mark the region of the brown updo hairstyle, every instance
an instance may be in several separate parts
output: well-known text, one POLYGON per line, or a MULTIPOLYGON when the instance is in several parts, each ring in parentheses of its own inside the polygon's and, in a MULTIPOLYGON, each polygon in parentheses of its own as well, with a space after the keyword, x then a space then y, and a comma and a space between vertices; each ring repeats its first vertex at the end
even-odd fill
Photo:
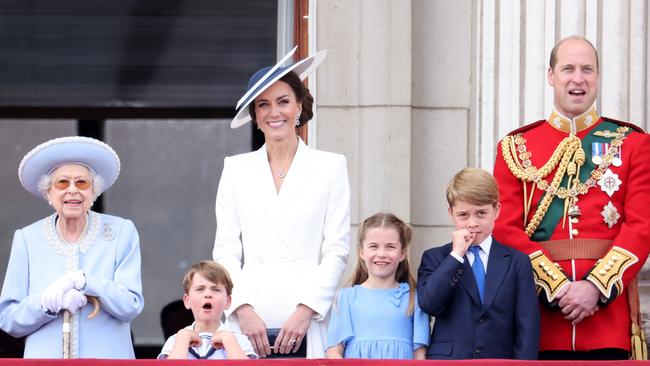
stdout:
MULTIPOLYGON (((312 119, 313 115, 313 110, 312 110, 314 98, 295 72, 291 71, 278 80, 287 83, 293 91, 296 97, 296 101, 302 106, 300 118, 300 124, 295 127, 300 127, 312 119)), ((256 121, 255 108, 255 102, 249 104, 249 113, 253 121, 256 121)))

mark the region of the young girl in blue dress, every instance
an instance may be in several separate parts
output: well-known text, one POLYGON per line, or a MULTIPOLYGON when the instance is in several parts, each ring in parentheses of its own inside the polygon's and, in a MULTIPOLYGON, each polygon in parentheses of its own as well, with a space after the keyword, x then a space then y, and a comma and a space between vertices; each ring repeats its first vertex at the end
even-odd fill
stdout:
POLYGON ((333 308, 328 331, 327 358, 412 359, 425 359, 425 351, 429 341, 429 318, 418 305, 415 293, 415 281, 409 269, 408 250, 412 235, 411 228, 392 213, 378 213, 364 220, 359 229, 358 262, 351 283, 352 287, 341 289, 333 308))

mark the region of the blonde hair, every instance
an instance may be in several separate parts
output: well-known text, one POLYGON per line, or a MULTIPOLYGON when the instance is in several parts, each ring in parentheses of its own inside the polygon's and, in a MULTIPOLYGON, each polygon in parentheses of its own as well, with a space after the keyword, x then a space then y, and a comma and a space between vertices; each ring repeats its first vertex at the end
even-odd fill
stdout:
MULTIPOLYGON (((395 275, 395 279, 399 282, 404 282, 408 283, 410 292, 408 309, 406 315, 409 316, 414 313, 415 301, 415 280, 409 269, 409 248, 412 237, 412 231, 409 225, 405 223, 396 216, 390 213, 376 213, 363 221, 359 228, 358 237, 358 253, 360 253, 368 229, 375 228, 392 228, 398 233, 402 251, 406 253, 405 257, 398 265, 395 275)), ((357 265, 353 274, 351 281, 351 286, 362 284, 368 279, 368 271, 363 259, 359 256, 357 265)))
POLYGON ((224 286, 229 297, 232 292, 233 284, 228 272, 223 266, 213 261, 205 260, 192 264, 184 275, 183 282, 184 291, 187 295, 191 286, 194 275, 198 273, 204 277, 209 281, 215 284, 224 286))
POLYGON ((459 201, 463 201, 477 206, 488 205, 495 207, 499 201, 499 192, 497 183, 494 177, 488 172, 484 170, 475 168, 465 168, 458 172, 449 183, 446 190, 446 196, 450 209, 459 201))

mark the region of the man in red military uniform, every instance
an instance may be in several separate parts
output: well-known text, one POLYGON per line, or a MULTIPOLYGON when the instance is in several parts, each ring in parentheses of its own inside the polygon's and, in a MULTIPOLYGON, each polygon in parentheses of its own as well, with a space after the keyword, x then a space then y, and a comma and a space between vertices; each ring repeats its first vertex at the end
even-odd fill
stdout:
POLYGON ((498 146, 494 174, 499 184, 502 208, 493 233, 496 239, 528 254, 532 262, 541 308, 540 359, 625 359, 630 352, 633 358, 643 358, 646 353, 645 342, 641 331, 636 277, 650 251, 650 188, 650 138, 639 127, 600 116, 594 106, 599 84, 599 67, 597 51, 585 38, 573 36, 560 40, 551 53, 548 81, 553 88, 555 108, 549 118, 530 124, 512 132, 502 140, 498 146))

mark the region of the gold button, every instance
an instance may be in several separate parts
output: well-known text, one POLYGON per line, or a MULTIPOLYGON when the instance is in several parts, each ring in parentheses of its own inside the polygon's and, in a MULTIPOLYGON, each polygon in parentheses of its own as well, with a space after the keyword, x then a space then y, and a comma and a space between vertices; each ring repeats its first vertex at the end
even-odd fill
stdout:
POLYGON ((549 271, 549 267, 548 266, 544 266, 543 269, 544 271, 548 272, 549 271))
POLYGON ((613 266, 614 264, 615 263, 611 260, 609 260, 608 263, 609 266, 613 266))
POLYGON ((605 275, 606 273, 606 271, 601 269, 599 272, 600 275, 605 275))
POLYGON ((539 264, 539 266, 543 268, 545 266, 545 262, 544 261, 540 261, 539 264))
POLYGON ((578 236, 579 232, 578 230, 574 228, 574 229, 571 230, 571 234, 574 236, 578 236))
POLYGON ((559 268, 560 268, 560 264, 556 262, 555 261, 554 265, 559 268))
POLYGON ((609 265, 605 265, 604 268, 607 272, 608 271, 611 269, 611 266, 609 265))
POLYGON ((554 274, 554 273, 551 269, 549 272, 548 270, 548 275, 551 276, 555 275, 554 274))
POLYGON ((551 277, 555 280, 557 280, 558 279, 558 275, 556 274, 551 277))
POLYGON ((616 262, 620 259, 619 258, 617 255, 613 255, 612 258, 613 261, 616 262))
POLYGON ((575 218, 571 218, 571 222, 572 224, 576 224, 579 223, 579 219, 574 217, 575 218))

